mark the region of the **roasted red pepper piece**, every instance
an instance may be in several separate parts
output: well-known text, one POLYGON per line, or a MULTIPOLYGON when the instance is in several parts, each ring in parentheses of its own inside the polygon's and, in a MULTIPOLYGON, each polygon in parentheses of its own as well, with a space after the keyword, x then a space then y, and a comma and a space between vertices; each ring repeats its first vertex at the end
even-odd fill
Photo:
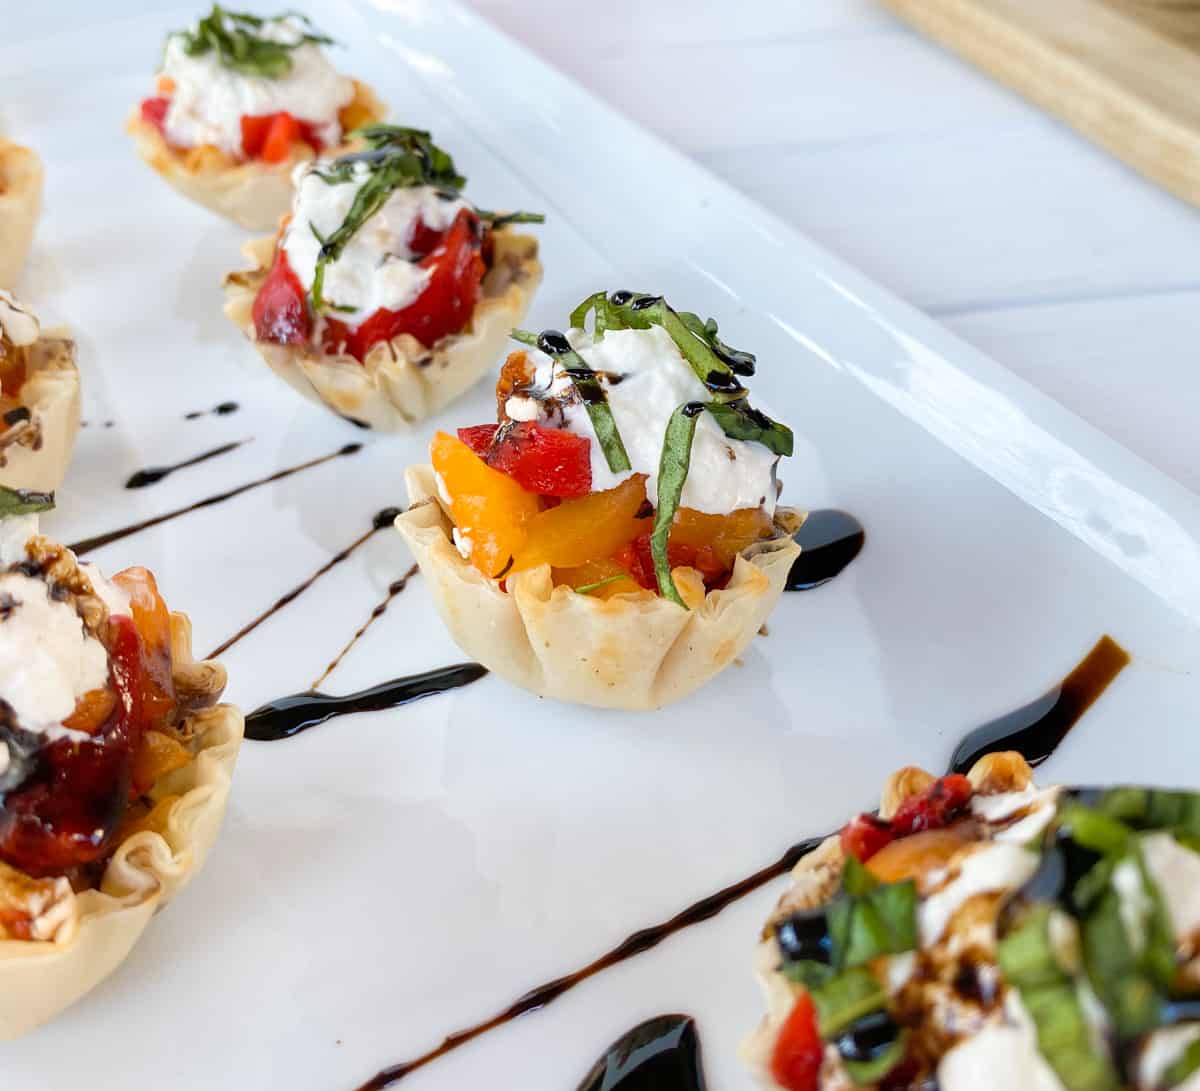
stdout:
POLYGON ((244 115, 240 118, 242 138, 242 149, 247 158, 260 158, 267 162, 282 162, 289 157, 292 144, 299 140, 311 146, 318 154, 323 148, 323 143, 317 135, 314 125, 296 118, 286 111, 265 115, 244 115))
POLYGON ((591 492, 591 439, 564 430, 543 427, 533 422, 519 422, 504 430, 497 443, 495 437, 499 425, 484 425, 458 429, 458 437, 490 466, 509 476, 528 492, 565 499, 586 496, 591 492))
POLYGON ((430 228, 419 216, 412 226, 407 245, 409 250, 415 257, 422 258, 433 252, 445 237, 446 232, 430 228))
POLYGON ((819 1032, 814 1003, 806 991, 800 994, 780 1031, 770 1061, 771 1077, 787 1091, 818 1091, 820 1070, 823 1056, 823 1045, 819 1032))
POLYGON ((892 841, 918 832, 945 828, 966 809, 973 793, 973 788, 968 778, 960 774, 951 774, 938 779, 921 793, 904 801, 889 821, 870 814, 860 814, 842 829, 841 840, 843 850, 864 862, 892 841))
POLYGON ((143 730, 165 730, 175 721, 177 707, 173 676, 173 661, 171 649, 170 613, 158 590, 154 575, 143 567, 131 567, 115 575, 111 581, 130 596, 132 618, 141 642, 141 717, 143 730))
POLYGON ((140 107, 140 111, 142 120, 153 126, 166 138, 165 127, 165 119, 170 103, 170 98, 163 96, 154 96, 143 100, 140 107))
POLYGON ((34 877, 65 873, 102 857, 124 814, 129 799, 132 756, 140 742, 143 725, 143 665, 141 639, 132 618, 122 616, 110 619, 110 683, 118 696, 111 719, 97 735, 85 743, 62 738, 41 750, 36 770, 19 789, 6 793, 0 803, 0 858, 34 877))
POLYGON ((273 264, 254 301, 252 312, 257 340, 282 344, 306 344, 310 338, 311 326, 303 286, 288 262, 286 251, 277 246, 273 264))
MULTIPOLYGON (((672 568, 685 566, 697 569, 704 579, 706 587, 710 589, 721 584, 730 575, 712 549, 671 542, 668 546, 668 559, 672 568)), ((648 590, 657 590, 657 581, 652 558, 649 533, 640 536, 614 556, 614 560, 628 571, 632 579, 648 590)))

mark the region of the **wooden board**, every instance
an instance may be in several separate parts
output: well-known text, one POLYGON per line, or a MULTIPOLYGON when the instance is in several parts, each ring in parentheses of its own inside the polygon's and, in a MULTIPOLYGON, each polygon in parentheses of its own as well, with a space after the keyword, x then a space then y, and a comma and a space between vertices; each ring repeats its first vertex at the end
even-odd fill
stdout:
POLYGON ((1052 112, 1156 182, 1193 204, 1200 205, 1200 0, 883 0, 884 4, 925 33, 954 50, 1035 103, 1052 112))

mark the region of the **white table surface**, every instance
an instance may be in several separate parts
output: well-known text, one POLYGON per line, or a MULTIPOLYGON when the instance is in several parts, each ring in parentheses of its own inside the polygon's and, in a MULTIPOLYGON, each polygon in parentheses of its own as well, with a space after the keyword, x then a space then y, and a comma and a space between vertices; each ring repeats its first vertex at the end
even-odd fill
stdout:
POLYGON ((1200 491, 1200 446, 1195 437, 1200 391, 1200 212, 1167 194, 1060 124, 902 24, 870 0, 499 0, 469 0, 482 14, 625 113, 1049 394, 1194 491, 1200 491))

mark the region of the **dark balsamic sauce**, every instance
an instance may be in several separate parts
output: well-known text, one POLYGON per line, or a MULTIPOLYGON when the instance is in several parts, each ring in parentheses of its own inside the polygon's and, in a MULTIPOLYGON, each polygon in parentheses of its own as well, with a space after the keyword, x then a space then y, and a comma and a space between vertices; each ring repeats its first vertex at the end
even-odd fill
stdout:
POLYGON ((157 483, 177 471, 209 460, 232 451, 250 441, 241 440, 222 445, 176 464, 160 467, 150 467, 136 472, 127 479, 124 488, 129 489, 139 489, 157 483))
POLYGON ((1001 750, 1018 750, 1033 767, 1048 759, 1071 729, 1130 661, 1130 655, 1106 634, 1096 644, 1084 659, 1055 687, 1036 701, 980 727, 968 734, 955 750, 951 762, 951 771, 964 774, 985 754, 1001 750))
POLYGON ((459 688, 477 680, 487 674, 486 668, 474 663, 462 663, 388 681, 358 692, 342 696, 335 696, 309 691, 278 699, 263 705, 245 718, 245 738, 257 741, 277 741, 289 738, 338 716, 361 712, 381 711, 401 706, 421 698, 459 688))
POLYGON ((579 1084, 577 1091, 705 1091, 707 1087, 702 1066, 699 1040, 693 1018, 680 1013, 656 1017, 639 1024, 614 1042, 579 1084))
MULTIPOLYGON (((676 932, 714 917, 726 907, 788 872, 805 856, 816 849, 826 838, 817 836, 794 845, 775 862, 693 904, 666 921, 635 932, 611 950, 577 970, 532 989, 495 1016, 447 1036, 439 1046, 411 1060, 385 1068, 361 1086, 357 1091, 380 1091, 466 1044, 526 1014, 539 1010, 588 979, 654 947, 676 932)), ((1074 723, 1082 716, 1129 661, 1129 655, 1106 635, 1051 694, 1057 698, 1043 716, 1050 718, 1045 728, 1039 728, 1040 720, 1027 714, 1043 707, 1044 699, 967 735, 956 751, 951 771, 962 772, 986 753, 1018 749, 1032 765, 1045 760, 1074 723), (964 770, 961 762, 969 749, 973 753, 964 770), (1009 735, 998 729, 1000 723, 1012 726, 1009 735), (982 749, 967 743, 977 740, 982 749)), ((820 937, 797 933, 796 942, 808 958, 818 951, 820 937)), ((855 1044, 869 1049, 871 1041, 855 1044)))
POLYGON ((819 509, 809 513, 793 538, 801 547, 802 551, 790 570, 785 587, 786 591, 802 591, 814 589, 832 580, 856 558, 865 544, 865 531, 859 520, 849 513, 834 509, 819 509))
POLYGON ((793 846, 776 861, 745 878, 689 906, 665 922, 634 932, 614 948, 576 971, 541 985, 526 993, 493 1017, 450 1035, 439 1046, 412 1060, 383 1069, 360 1087, 359 1091, 379 1091, 475 1039, 528 1013, 541 1009, 578 985, 605 970, 653 948, 672 935, 692 925, 711 919, 729 905, 791 870, 797 862, 820 844, 822 838, 812 838, 793 846))
POLYGON ((262 612, 205 656, 206 659, 215 659, 305 592, 321 577, 348 558, 376 533, 391 526, 402 511, 399 507, 390 507, 381 510, 373 517, 371 529, 361 535, 346 547, 337 553, 311 575, 275 601, 270 607, 262 612))
POLYGON ((184 419, 189 421, 198 419, 208 415, 226 416, 238 411, 240 407, 238 402, 232 401, 227 401, 221 403, 209 410, 193 411, 185 414, 184 419))
POLYGON ((219 504, 251 490, 280 480, 338 458, 354 454, 362 449, 362 445, 354 442, 331 453, 274 473, 228 491, 204 499, 186 507, 174 510, 122 528, 73 543, 68 548, 79 555, 198 510, 219 504))

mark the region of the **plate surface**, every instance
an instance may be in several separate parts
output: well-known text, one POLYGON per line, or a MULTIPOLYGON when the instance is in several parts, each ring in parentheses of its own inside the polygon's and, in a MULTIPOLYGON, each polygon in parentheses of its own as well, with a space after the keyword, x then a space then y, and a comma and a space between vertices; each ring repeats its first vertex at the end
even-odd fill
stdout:
MULTIPOLYGON (((1040 694, 1108 631, 1135 659, 1044 770, 1051 780, 1167 782, 1199 787, 1200 500, 615 114, 458 6, 437 0, 328 1, 305 8, 344 44, 339 65, 376 86, 398 121, 430 128, 455 157, 481 206, 543 209, 546 280, 528 324, 560 327, 572 305, 597 287, 651 289, 719 321, 729 341, 759 353, 756 398, 796 429, 797 455, 785 468, 785 502, 850 509, 867 525, 868 547, 842 577, 814 592, 787 596, 742 663, 693 698, 656 715, 609 714, 538 701, 493 679, 393 712, 342 718, 287 743, 245 745, 222 841, 197 883, 155 923, 120 973, 54 1024, 2 1050, 5 1088, 352 1089, 387 1062, 405 1059, 769 860, 871 802, 888 772, 909 761, 940 769, 963 731, 1040 694)), ((199 652, 215 647, 365 532, 376 510, 403 501, 402 473, 434 430, 493 418, 486 382, 413 437, 372 437, 306 404, 271 375, 220 314, 220 277, 240 264, 241 232, 181 200, 135 159, 122 119, 148 88, 163 33, 195 13, 116 0, 102 5, 26 5, 5 28, 3 130, 37 147, 47 164, 47 205, 21 294, 79 337, 87 425, 48 531, 68 543, 184 506, 361 441, 363 449, 113 543, 92 555, 111 571, 135 562, 154 568, 170 604, 192 614, 199 652), (177 462, 234 440, 252 441, 138 492, 122 488, 134 470, 177 462), (184 418, 232 399, 237 413, 184 418)), ((471 1087, 572 1088, 613 1037, 648 1015, 675 1010, 697 1015, 713 1088, 748 1087, 734 1048, 761 1013, 748 962, 759 926, 780 889, 777 883, 402 1083, 426 1091, 471 1087)), ((411 563, 397 535, 380 532, 227 654, 231 698, 246 708, 307 687, 411 563)), ((460 659, 415 577, 324 685, 342 693, 460 659)))

